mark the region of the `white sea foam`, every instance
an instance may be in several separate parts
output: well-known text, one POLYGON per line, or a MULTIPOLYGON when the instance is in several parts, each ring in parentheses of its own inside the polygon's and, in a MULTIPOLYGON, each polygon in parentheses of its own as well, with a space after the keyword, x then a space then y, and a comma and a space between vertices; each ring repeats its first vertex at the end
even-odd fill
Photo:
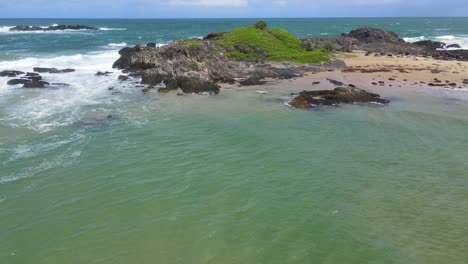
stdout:
POLYGON ((426 40, 426 37, 424 36, 420 36, 418 37, 410 37, 402 38, 407 42, 414 43, 414 42, 426 40))
POLYGON ((127 46, 127 43, 126 42, 123 42, 119 43, 109 43, 108 46, 113 47, 123 47, 127 46))
MULTIPOLYGON (((410 42, 411 43, 424 40, 430 40, 443 42, 447 44, 448 45, 456 44, 460 45, 462 49, 468 49, 468 35, 442 35, 444 36, 428 37, 424 36, 414 37, 403 38, 406 42, 410 42)), ((451 49, 457 49, 455 48, 448 48, 451 49)))
POLYGON ((111 105, 116 99, 107 88, 123 85, 117 81, 117 77, 120 73, 111 67, 113 63, 119 56, 116 50, 109 51, 69 56, 60 56, 52 58, 27 58, 14 61, 8 61, 0 62, 0 70, 17 70, 29 72, 35 67, 74 68, 76 72, 61 74, 41 74, 48 83, 66 83, 70 86, 57 89, 22 89, 18 87, 6 85, 9 78, 0 77, 0 103, 4 106, 2 112, 1 123, 11 127, 24 127, 43 133, 58 127, 73 124, 87 114, 82 110, 88 106, 103 105, 111 105), (108 76, 94 76, 97 71, 108 71, 113 73, 108 76))
POLYGON ((0 33, 10 33, 10 32, 9 30, 14 27, 10 26, 1 26, 0 29, 0 33))

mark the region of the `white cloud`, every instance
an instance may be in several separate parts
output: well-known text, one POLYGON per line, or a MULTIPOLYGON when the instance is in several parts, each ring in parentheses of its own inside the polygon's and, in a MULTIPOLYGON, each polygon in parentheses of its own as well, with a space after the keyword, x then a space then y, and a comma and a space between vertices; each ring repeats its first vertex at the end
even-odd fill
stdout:
POLYGON ((248 0, 169 0, 168 3, 169 5, 178 6, 192 6, 211 7, 247 7, 248 5, 248 0))

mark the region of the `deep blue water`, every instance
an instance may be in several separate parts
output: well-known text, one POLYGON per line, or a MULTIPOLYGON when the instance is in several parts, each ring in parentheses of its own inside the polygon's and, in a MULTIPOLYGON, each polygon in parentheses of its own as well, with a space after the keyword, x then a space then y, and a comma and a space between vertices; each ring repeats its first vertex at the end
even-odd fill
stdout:
MULTIPOLYGON (((109 43, 134 45, 141 43, 155 42, 163 44, 179 38, 188 38, 201 37, 212 31, 226 31, 236 27, 245 26, 255 23, 258 19, 88 19, 0 19, 0 58, 12 58, 32 56, 47 56, 55 54, 74 54, 109 49, 109 43), (8 28, 19 24, 24 24, 38 26, 46 26, 54 24, 80 24, 98 27, 108 30, 95 31, 34 33, 9 33, 8 28)), ((412 40, 427 38, 459 43, 468 47, 468 18, 336 18, 332 19, 322 18, 297 19, 266 19, 270 27, 279 27, 287 29, 302 38, 309 37, 334 36, 359 27, 382 27, 396 32, 402 37, 412 40)))

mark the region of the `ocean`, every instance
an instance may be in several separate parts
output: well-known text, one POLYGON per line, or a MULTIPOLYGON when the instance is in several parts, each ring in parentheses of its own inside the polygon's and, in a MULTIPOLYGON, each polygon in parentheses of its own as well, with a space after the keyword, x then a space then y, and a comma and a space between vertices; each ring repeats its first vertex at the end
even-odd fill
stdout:
MULTIPOLYGON (((69 84, 65 87, 46 89, 24 89, 7 85, 8 78, 0 77, 0 263, 72 263, 425 263, 467 263, 468 254, 468 89, 453 90, 440 88, 393 88, 363 87, 393 101, 388 106, 368 105, 350 105, 306 111, 292 109, 284 105, 297 88, 283 83, 281 87, 265 86, 266 95, 248 89, 223 91, 217 96, 143 94, 132 82, 118 82, 119 71, 111 67, 122 47, 151 42, 162 45, 179 38, 200 38, 212 31, 223 31, 252 24, 258 19, 141 19, 137 20, 17 19, 0 19, 0 70, 31 71, 33 67, 74 68, 77 72, 62 74, 42 74, 48 81, 69 84), (18 24, 45 26, 56 24, 80 24, 98 27, 100 31, 29 32, 14 33, 7 30, 18 24), (113 72, 108 76, 94 76, 99 70, 113 72)), ((282 27, 302 38, 338 35, 359 27, 382 27, 396 32, 407 41, 429 39, 459 44, 468 50, 468 18, 344 18, 340 19, 266 19, 270 27, 282 27)))

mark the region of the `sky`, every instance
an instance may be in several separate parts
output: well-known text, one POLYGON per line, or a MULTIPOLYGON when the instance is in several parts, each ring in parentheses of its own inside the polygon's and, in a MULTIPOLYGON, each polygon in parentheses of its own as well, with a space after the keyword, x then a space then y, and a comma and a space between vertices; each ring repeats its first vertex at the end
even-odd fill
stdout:
POLYGON ((295 17, 392 17, 463 16, 468 17, 468 0, 22 0, 18 1, 0 0, 0 18, 230 18, 295 17))

